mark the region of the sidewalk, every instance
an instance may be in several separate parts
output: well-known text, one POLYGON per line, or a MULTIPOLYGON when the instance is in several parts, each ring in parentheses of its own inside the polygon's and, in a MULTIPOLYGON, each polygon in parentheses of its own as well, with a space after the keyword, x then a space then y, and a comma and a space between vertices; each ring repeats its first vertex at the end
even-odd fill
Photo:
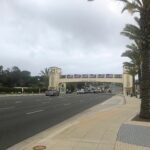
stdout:
MULTIPOLYGON (((116 143, 115 150, 150 150, 150 120, 146 122, 147 121, 140 121, 133 119, 129 119, 129 120, 123 123, 120 128, 118 134, 116 141, 116 143)), ((132 105, 135 106, 134 111, 137 107, 138 108, 137 110, 139 113, 139 101, 137 104, 138 99, 133 97, 134 98, 128 97, 126 97, 128 105, 132 105)))
MULTIPOLYGON (((43 149, 50 150, 115 150, 132 150, 136 149, 141 150, 150 150, 149 145, 144 146, 134 145, 134 142, 132 141, 132 144, 124 140, 124 136, 128 138, 128 137, 135 137, 131 139, 136 140, 135 136, 129 134, 124 134, 129 128, 126 124, 141 126, 141 123, 130 121, 129 120, 139 112, 140 100, 134 98, 126 97, 126 105, 124 102, 123 96, 118 95, 101 104, 95 106, 76 116, 58 125, 28 139, 8 149, 9 150, 45 150, 43 149)), ((143 124, 148 126, 144 131, 150 131, 150 126, 147 122, 143 124)), ((149 141, 150 137, 149 133, 147 139, 149 141)))

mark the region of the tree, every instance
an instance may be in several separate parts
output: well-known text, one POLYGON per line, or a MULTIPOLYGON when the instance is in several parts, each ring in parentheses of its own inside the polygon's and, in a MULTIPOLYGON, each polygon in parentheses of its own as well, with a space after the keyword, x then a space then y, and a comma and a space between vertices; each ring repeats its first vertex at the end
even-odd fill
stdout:
POLYGON ((49 76, 49 70, 50 69, 46 68, 40 72, 41 75, 47 77, 49 76))
POLYGON ((0 86, 2 86, 3 78, 3 66, 1 64, 0 69, 0 86))
POLYGON ((141 79, 142 81, 141 74, 141 66, 142 62, 141 51, 141 42, 142 40, 140 26, 140 19, 138 17, 134 17, 135 22, 136 20, 137 25, 127 24, 121 33, 123 35, 134 41, 131 45, 127 45, 128 50, 125 51, 122 56, 124 57, 128 57, 131 61, 131 63, 135 64, 136 67, 137 65, 138 73, 139 85, 140 93, 140 97, 142 96, 141 89, 141 79))
POLYGON ((21 78, 20 85, 21 87, 25 87, 29 86, 30 79, 31 77, 31 73, 29 71, 23 70, 25 71, 21 71, 21 78))
MULTIPOLYGON (((118 0, 124 2, 125 5, 122 11, 123 13, 126 9, 127 10, 131 13, 137 13, 140 15, 139 22, 140 30, 140 34, 141 52, 140 50, 142 61, 142 90, 142 99, 141 103, 140 116, 141 118, 150 119, 150 81, 150 1, 148 0, 131 0, 133 1, 125 0, 118 0)), ((136 40, 139 37, 135 37, 136 40)))
POLYGON ((132 66, 134 66, 138 75, 140 89, 141 87, 141 66, 142 62, 139 46, 137 44, 133 43, 130 45, 125 46, 128 48, 124 53, 123 52, 121 56, 124 57, 128 57, 130 60, 130 64, 131 62, 132 66))
POLYGON ((4 66, 0 65, 0 74, 4 73, 3 72, 3 67, 4 66))
POLYGON ((21 78, 21 71, 17 66, 13 66, 10 73, 11 82, 12 86, 16 87, 14 86, 20 86, 21 78))
POLYGON ((49 70, 50 69, 46 68, 40 72, 41 77, 41 81, 43 81, 45 87, 47 88, 48 86, 49 74, 49 70))

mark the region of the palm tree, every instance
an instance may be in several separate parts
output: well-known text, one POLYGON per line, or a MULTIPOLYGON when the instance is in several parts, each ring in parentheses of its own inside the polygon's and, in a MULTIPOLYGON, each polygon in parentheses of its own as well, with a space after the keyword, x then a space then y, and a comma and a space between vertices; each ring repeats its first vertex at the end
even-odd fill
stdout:
MULTIPOLYGON (((125 5, 122 11, 123 13, 126 9, 127 10, 132 13, 139 13, 140 16, 139 21, 140 31, 140 35, 141 51, 140 51, 142 59, 142 92, 142 99, 140 112, 140 116, 141 118, 150 119, 150 81, 150 1, 148 0, 131 0, 133 1, 125 0, 118 0, 124 2, 125 5)), ((135 39, 138 39, 138 37, 135 37, 135 39)))
POLYGON ((131 44, 126 46, 129 50, 126 51, 128 52, 124 52, 126 53, 121 56, 126 57, 127 57, 131 59, 132 63, 136 64, 138 68, 138 73, 139 85, 140 93, 140 97, 142 96, 141 87, 142 87, 141 84, 141 79, 142 81, 141 74, 142 74, 141 71, 142 58, 141 55, 141 43, 142 39, 141 34, 140 23, 140 19, 138 17, 134 17, 135 22, 136 20, 137 25, 127 24, 121 33, 123 35, 127 37, 132 40, 134 40, 134 43, 131 44), (127 51, 131 51, 130 53, 127 51))
POLYGON ((49 74, 49 70, 50 69, 46 68, 40 72, 41 78, 41 79, 43 82, 45 87, 47 88, 48 86, 49 74))
MULTIPOLYGON (((140 28, 138 23, 138 27, 137 25, 127 24, 126 25, 122 32, 120 33, 123 35, 129 38, 130 39, 135 41, 136 40, 138 42, 142 41, 141 40, 141 33, 140 28)), ((138 19, 136 16, 135 20, 138 19)))
POLYGON ((47 77, 49 76, 49 70, 50 69, 46 68, 40 72, 41 75, 47 77))
POLYGON ((0 75, 2 75, 3 71, 3 67, 4 66, 0 65, 0 75))
MULTIPOLYGON (((132 66, 135 66, 137 74, 138 74, 139 83, 139 87, 141 91, 141 65, 142 61, 141 57, 140 50, 137 44, 133 43, 130 45, 125 46, 128 48, 125 52, 123 52, 121 56, 123 57, 127 57, 131 60, 130 64, 131 62, 132 66)), ((140 95, 141 97, 141 92, 140 95)))

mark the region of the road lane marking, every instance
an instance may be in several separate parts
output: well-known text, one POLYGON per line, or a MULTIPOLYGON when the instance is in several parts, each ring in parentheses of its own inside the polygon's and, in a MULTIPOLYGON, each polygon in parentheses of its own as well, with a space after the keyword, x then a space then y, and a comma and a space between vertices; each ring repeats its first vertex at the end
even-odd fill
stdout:
POLYGON ((41 99, 37 99, 35 100, 39 102, 40 101, 44 101, 41 99))
POLYGON ((50 101, 46 102, 41 102, 44 104, 50 103, 50 101))
POLYGON ((37 111, 27 112, 26 115, 28 115, 41 112, 45 110, 35 110, 37 111))
POLYGON ((22 103, 22 101, 17 101, 14 103, 19 104, 17 103, 22 103))
POLYGON ((66 104, 63 105, 66 106, 70 105, 70 103, 66 103, 66 104))
POLYGON ((6 110, 16 108, 13 106, 8 107, 0 108, 0 110, 6 110))

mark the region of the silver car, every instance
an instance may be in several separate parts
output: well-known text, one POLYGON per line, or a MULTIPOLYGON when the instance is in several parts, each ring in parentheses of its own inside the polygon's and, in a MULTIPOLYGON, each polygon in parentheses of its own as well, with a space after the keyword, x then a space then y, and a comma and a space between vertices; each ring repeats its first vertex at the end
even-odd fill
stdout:
POLYGON ((59 96, 59 91, 57 90, 47 90, 45 93, 46 96, 59 96))

